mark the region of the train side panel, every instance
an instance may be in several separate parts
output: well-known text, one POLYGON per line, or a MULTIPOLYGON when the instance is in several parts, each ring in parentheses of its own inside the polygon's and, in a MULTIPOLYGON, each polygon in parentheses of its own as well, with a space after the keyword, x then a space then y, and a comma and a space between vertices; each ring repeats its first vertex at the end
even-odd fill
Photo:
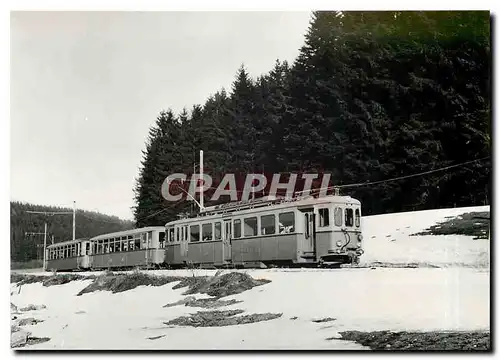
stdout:
POLYGON ((48 260, 47 263, 47 270, 49 271, 53 270, 62 271, 70 271, 76 269, 78 269, 79 266, 78 257, 69 257, 71 258, 67 258, 48 260))
POLYGON ((189 243, 188 247, 187 256, 188 261, 194 264, 222 264, 222 241, 206 241, 204 242, 193 242, 189 243))
POLYGON ((237 264, 240 263, 249 262, 270 261, 277 260, 284 261, 288 260, 293 262, 297 261, 297 241, 299 234, 288 234, 290 235, 285 235, 258 237, 250 238, 232 239, 231 244, 231 253, 232 261, 237 264))
POLYGON ((164 262, 165 254, 165 249, 150 249, 146 250, 139 250, 128 252, 121 252, 102 254, 96 254, 91 256, 91 264, 92 268, 103 268, 126 267, 154 265, 159 265, 164 262))

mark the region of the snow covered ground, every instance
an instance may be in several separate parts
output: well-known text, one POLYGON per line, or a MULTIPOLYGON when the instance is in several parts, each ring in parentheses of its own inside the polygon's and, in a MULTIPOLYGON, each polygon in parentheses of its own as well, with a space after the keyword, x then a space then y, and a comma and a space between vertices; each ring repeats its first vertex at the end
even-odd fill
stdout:
POLYGON ((362 257, 362 263, 369 264, 375 262, 387 262, 399 264, 412 263, 436 265, 441 267, 452 266, 479 267, 489 267, 490 241, 486 239, 474 240, 472 236, 454 235, 448 235, 434 236, 430 235, 418 236, 408 236, 426 230, 432 225, 446 221, 448 217, 452 217, 471 212, 490 212, 490 206, 443 209, 369 216, 362 218, 365 253, 362 257))
MULTIPOLYGON (((142 287, 116 294, 103 291, 74 296, 89 284, 90 280, 74 281, 64 285, 45 287, 40 283, 25 285, 20 290, 11 284, 11 301, 18 307, 44 304, 48 308, 29 312, 24 315, 45 321, 25 328, 37 337, 50 337, 50 341, 27 347, 31 349, 298 349, 364 349, 361 345, 348 341, 330 339, 339 337, 338 331, 355 330, 371 331, 378 330, 489 330, 490 305, 489 240, 474 240, 467 236, 409 236, 451 216, 473 211, 489 211, 489 206, 373 216, 363 219, 365 245, 364 263, 383 262, 396 264, 415 263, 437 265, 441 268, 359 268, 330 270, 316 269, 269 269, 244 271, 255 278, 266 278, 272 282, 227 298, 244 301, 221 309, 243 309, 246 313, 283 313, 280 318, 259 323, 222 327, 199 328, 167 326, 163 323, 174 318, 207 309, 179 306, 163 308, 163 305, 181 300, 186 288, 173 290, 174 282, 160 287, 142 287), (327 317, 337 319, 319 324, 312 321, 327 317), (163 336, 153 340, 148 338, 163 336)), ((216 271, 208 270, 170 270, 167 275, 213 275, 216 271)))

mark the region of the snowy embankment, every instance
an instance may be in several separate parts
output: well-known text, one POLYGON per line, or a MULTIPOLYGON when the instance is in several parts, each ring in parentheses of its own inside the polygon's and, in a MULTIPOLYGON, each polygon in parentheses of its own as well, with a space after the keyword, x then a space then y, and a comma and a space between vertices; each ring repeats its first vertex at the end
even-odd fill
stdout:
MULTIPOLYGON (((355 330, 368 331, 387 330, 398 331, 489 330, 490 305, 489 301, 490 271, 484 260, 489 252, 489 240, 474 240, 469 236, 450 235, 444 236, 410 236, 452 216, 472 211, 489 211, 489 207, 476 207, 374 216, 364 218, 365 255, 362 262, 369 264, 376 262, 396 264, 416 263, 431 264, 441 268, 386 268, 376 267, 328 270, 324 269, 269 269, 244 271, 255 279, 267 279, 271 282, 222 299, 242 301, 216 310, 245 310, 240 315, 270 313, 282 315, 276 319, 248 324, 218 327, 167 326, 166 322, 201 311, 214 310, 180 305, 168 307, 163 306, 185 299, 186 288, 173 289, 179 281, 160 286, 141 286, 122 292, 97 291, 75 296, 84 288, 94 280, 73 281, 63 285, 44 287, 40 282, 21 286, 11 285, 11 302, 20 308, 29 304, 46 305, 45 309, 24 312, 21 316, 44 321, 25 327, 35 338, 49 337, 50 341, 27 346, 27 349, 294 349, 368 349, 351 341, 339 340, 341 332, 355 330)), ((147 273, 174 276, 214 276, 214 270, 178 270, 174 271, 151 271, 147 273)), ((209 298, 207 294, 195 294, 195 298, 209 298)))
POLYGON ((369 264, 377 262, 395 264, 404 264, 413 263, 423 265, 432 265, 442 267, 456 267, 454 266, 485 268, 489 267, 490 239, 480 239, 474 240, 472 236, 458 235, 411 235, 421 232, 429 227, 465 213, 476 212, 490 212, 490 206, 430 210, 414 212, 407 212, 363 217, 362 221, 365 253, 361 259, 361 264, 369 264))

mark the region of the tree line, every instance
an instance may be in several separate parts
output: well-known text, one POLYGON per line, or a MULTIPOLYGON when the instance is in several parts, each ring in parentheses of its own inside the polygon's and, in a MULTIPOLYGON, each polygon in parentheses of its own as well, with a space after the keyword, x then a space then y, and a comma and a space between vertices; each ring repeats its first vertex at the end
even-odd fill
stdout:
MULTIPOLYGON (((55 243, 72 240, 73 226, 73 220, 72 209, 52 206, 45 206, 19 202, 10 202, 10 209, 11 214, 10 221, 10 226, 11 240, 10 244, 11 254, 11 261, 24 262, 36 259, 43 259, 43 252, 44 234, 31 235, 27 233, 44 233, 45 222, 47 222, 47 245, 51 244, 53 238, 55 243), (70 214, 53 215, 35 214, 29 213, 26 211, 51 212, 70 212, 70 214)), ((75 234, 76 238, 89 238, 102 234, 126 230, 134 228, 134 223, 131 221, 122 220, 115 216, 109 216, 97 212, 80 210, 76 209, 75 234)))
MULTIPOLYGON (((491 82, 490 13, 482 11, 415 11, 337 12, 316 11, 311 14, 311 21, 298 57, 292 64, 278 60, 268 74, 253 79, 243 65, 238 69, 230 90, 222 89, 209 96, 203 105, 198 104, 177 114, 171 110, 161 111, 149 132, 135 188, 135 226, 160 225, 176 218, 178 213, 193 210, 192 202, 169 203, 160 195, 164 178, 173 173, 192 173, 200 149, 204 150, 205 164, 212 177, 232 172, 249 173, 330 172, 335 185, 377 181, 431 170, 489 156, 491 151, 491 82)), ((414 178, 349 189, 345 193, 362 200, 364 215, 490 203, 491 165, 488 161, 414 178)))

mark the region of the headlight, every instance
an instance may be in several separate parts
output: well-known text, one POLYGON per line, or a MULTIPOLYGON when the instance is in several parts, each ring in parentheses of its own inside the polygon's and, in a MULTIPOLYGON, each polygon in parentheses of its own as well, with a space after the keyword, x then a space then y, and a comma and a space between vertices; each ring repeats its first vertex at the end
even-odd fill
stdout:
POLYGON ((337 247, 338 247, 342 246, 342 242, 341 241, 337 241, 336 243, 337 247))

